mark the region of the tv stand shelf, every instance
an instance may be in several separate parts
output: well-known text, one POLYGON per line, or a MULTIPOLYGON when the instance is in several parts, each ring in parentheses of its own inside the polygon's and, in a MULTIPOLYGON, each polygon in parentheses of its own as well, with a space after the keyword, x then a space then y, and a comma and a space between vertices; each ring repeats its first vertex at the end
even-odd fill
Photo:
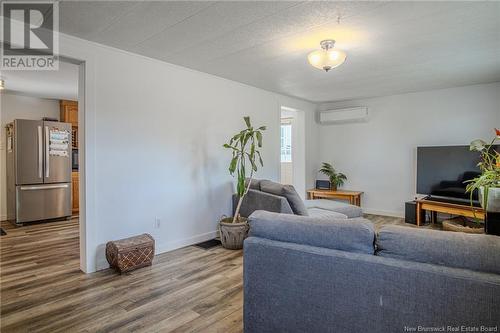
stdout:
POLYGON ((482 208, 478 207, 472 207, 469 205, 465 205, 443 202, 430 200, 425 198, 423 199, 416 200, 417 220, 417 226, 420 226, 422 222, 421 220, 422 216, 422 210, 426 210, 434 212, 446 213, 454 215, 458 215, 472 218, 475 217, 479 219, 484 220, 485 214, 482 208))

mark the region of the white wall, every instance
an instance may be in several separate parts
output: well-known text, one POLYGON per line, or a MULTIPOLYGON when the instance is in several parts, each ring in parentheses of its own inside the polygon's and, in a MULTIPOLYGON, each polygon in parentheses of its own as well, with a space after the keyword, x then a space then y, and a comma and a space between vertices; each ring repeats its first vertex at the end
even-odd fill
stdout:
POLYGON ((404 202, 413 199, 415 192, 416 166, 416 147, 423 145, 464 145, 477 138, 492 139, 493 127, 500 127, 500 83, 493 83, 383 97, 324 104, 318 107, 322 110, 354 106, 368 106, 371 114, 368 122, 337 125, 319 126, 319 138, 321 145, 319 160, 331 162, 349 177, 344 188, 364 191, 362 206, 368 212, 390 215, 402 216, 404 212, 404 202))
POLYGON ((59 119, 60 114, 59 107, 59 100, 46 99, 6 93, 0 93, 0 124, 1 128, 0 133, 0 204, 0 220, 6 219, 6 167, 5 163, 6 155, 6 134, 5 125, 11 122, 15 119, 23 119, 40 120, 44 117, 49 117, 59 119))
POLYGON ((279 141, 280 105, 287 105, 308 112, 313 120, 315 105, 210 75, 63 35, 60 42, 61 54, 85 61, 85 113, 84 117, 85 129, 85 147, 83 183, 87 193, 83 214, 86 221, 85 242, 87 250, 84 254, 82 269, 89 271, 105 267, 104 246, 107 241, 147 232, 155 236, 158 253, 214 237, 217 220, 224 214, 230 214, 234 180, 227 172, 230 155, 222 146, 230 136, 244 127, 243 116, 249 115, 254 125, 266 125, 263 153, 264 166, 257 177, 279 180, 279 141), (155 217, 161 219, 161 228, 154 228, 155 217))

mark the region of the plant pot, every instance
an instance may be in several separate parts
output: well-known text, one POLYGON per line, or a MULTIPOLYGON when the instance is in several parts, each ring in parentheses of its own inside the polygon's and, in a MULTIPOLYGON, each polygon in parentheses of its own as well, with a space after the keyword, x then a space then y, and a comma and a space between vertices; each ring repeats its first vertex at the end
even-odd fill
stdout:
POLYGON ((233 217, 223 218, 219 223, 220 235, 222 246, 227 249, 231 249, 235 250, 243 248, 243 240, 247 237, 249 226, 246 218, 241 217, 239 220, 243 222, 232 223, 233 217))
POLYGON ((484 229, 486 234, 495 235, 500 236, 500 212, 487 212, 486 215, 484 225, 484 229))
POLYGON ((485 233, 493 235, 500 235, 500 187, 495 187, 489 188, 487 204, 487 207, 484 207, 484 189, 482 186, 479 190, 479 200, 481 205, 486 212, 485 223, 484 222, 485 233))
POLYGON ((337 185, 334 185, 333 183, 330 183, 330 190, 335 191, 337 191, 337 187, 338 189, 337 185))
POLYGON ((479 199, 480 203, 484 210, 488 212, 492 212, 496 213, 500 212, 500 187, 490 187, 489 189, 487 201, 487 207, 485 207, 484 202, 484 187, 480 187, 479 190, 479 199))

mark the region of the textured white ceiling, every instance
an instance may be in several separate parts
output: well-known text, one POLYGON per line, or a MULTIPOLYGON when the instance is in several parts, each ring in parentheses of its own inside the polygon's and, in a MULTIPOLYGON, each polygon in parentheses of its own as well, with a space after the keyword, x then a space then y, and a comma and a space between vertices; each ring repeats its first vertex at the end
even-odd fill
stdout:
POLYGON ((322 2, 318 1, 296 2, 274 1, 200 2, 102 1, 98 2, 74 1, 61 1, 60 6, 60 31, 79 37, 266 89, 316 102, 333 101, 441 88, 500 80, 500 2, 322 2), (328 38, 337 40, 337 47, 344 49, 348 55, 346 63, 328 73, 312 68, 305 59, 308 53, 318 48, 320 40, 328 38), (337 19, 340 14, 340 25, 337 19))

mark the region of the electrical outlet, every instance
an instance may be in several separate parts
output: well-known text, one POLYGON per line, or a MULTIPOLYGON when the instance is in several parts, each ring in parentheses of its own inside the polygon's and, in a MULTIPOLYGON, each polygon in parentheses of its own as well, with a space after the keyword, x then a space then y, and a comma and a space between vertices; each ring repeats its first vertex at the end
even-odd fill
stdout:
POLYGON ((161 222, 160 218, 155 218, 154 227, 156 228, 160 228, 161 222))

